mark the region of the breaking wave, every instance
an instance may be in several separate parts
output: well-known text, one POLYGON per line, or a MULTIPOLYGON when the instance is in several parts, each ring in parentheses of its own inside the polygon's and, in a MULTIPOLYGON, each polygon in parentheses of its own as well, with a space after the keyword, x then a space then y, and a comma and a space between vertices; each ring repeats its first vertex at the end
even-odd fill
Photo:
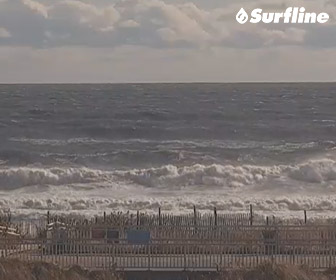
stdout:
POLYGON ((336 210, 336 196, 328 196, 324 195, 317 197, 318 196, 285 195, 277 197, 263 196, 252 196, 248 194, 237 197, 229 197, 222 195, 207 195, 197 194, 186 196, 177 195, 177 194, 166 197, 147 197, 149 196, 112 198, 107 195, 99 197, 70 197, 65 195, 53 196, 49 194, 37 197, 33 195, 22 197, 0 198, 0 204, 1 208, 10 208, 19 213, 44 213, 49 210, 66 213, 69 211, 78 212, 82 214, 93 215, 98 212, 107 211, 133 211, 140 210, 148 212, 157 212, 159 207, 164 211, 179 213, 191 212, 195 204, 199 211, 212 211, 215 206, 218 211, 230 213, 235 212, 246 212, 250 204, 254 204, 254 208, 259 214, 266 213, 276 213, 276 215, 295 216, 302 216, 302 210, 309 210, 309 217, 318 216, 333 217, 336 210))
POLYGON ((101 183, 127 183, 135 185, 139 185, 147 188, 170 189, 175 190, 176 188, 198 186, 207 186, 236 188, 259 185, 271 179, 281 178, 283 182, 290 180, 305 183, 319 184, 322 183, 336 183, 336 161, 331 159, 322 159, 310 161, 295 165, 279 165, 267 166, 245 165, 236 166, 234 165, 221 165, 217 164, 205 165, 198 164, 189 166, 184 166, 166 165, 161 167, 145 169, 135 169, 123 171, 118 170, 110 171, 85 168, 37 168, 33 167, 9 168, 4 167, 0 169, 0 190, 20 188, 28 186, 41 185, 54 185, 56 186, 63 185, 101 183))
POLYGON ((320 183, 332 181, 336 181, 336 161, 329 159, 319 160, 311 161, 289 168, 289 177, 296 180, 309 183, 320 183))
POLYGON ((268 177, 274 175, 279 175, 282 168, 277 166, 269 167, 263 167, 246 165, 244 166, 222 165, 214 164, 206 166, 204 165, 196 164, 196 165, 184 167, 180 167, 169 165, 158 168, 135 170, 124 172, 117 172, 118 175, 140 185, 151 188, 156 187, 172 187, 203 186, 234 187, 232 188, 241 187, 247 185, 252 185, 262 181, 268 177))
POLYGON ((219 164, 182 166, 167 165, 156 168, 124 170, 98 170, 86 168, 43 168, 33 167, 13 168, 2 166, 0 170, 0 207, 14 209, 19 213, 42 213, 47 210, 58 211, 78 211, 85 214, 92 215, 98 211, 135 210, 157 211, 159 206, 164 210, 180 213, 188 211, 195 205, 201 210, 209 211, 215 206, 220 211, 246 211, 251 202, 260 213, 270 212, 283 213, 287 215, 305 209, 319 212, 331 217, 336 209, 336 196, 333 191, 336 186, 336 160, 325 159, 313 160, 294 165, 281 165, 265 166, 243 165, 239 166, 219 164), (290 193, 287 189, 290 184, 290 193))
POLYGON ((52 168, 48 169, 34 168, 23 167, 25 168, 16 168, 0 169, 0 189, 12 189, 29 186, 40 185, 61 185, 83 183, 91 183, 98 180, 102 180, 104 177, 104 173, 97 170, 93 170, 85 168, 52 168))

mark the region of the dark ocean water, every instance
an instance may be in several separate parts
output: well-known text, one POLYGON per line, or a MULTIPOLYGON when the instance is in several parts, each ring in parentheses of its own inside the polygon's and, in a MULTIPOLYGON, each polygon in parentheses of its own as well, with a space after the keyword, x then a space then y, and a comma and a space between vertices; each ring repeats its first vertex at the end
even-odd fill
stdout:
POLYGON ((138 209, 155 209, 160 205, 169 211, 186 211, 194 204, 205 210, 215 206, 224 211, 244 211, 249 203, 253 202, 262 211, 290 212, 307 209, 325 213, 336 210, 336 143, 336 84, 130 84, 126 85, 0 85, 0 204, 2 208, 9 207, 20 213, 33 213, 47 210, 96 212, 105 210, 138 209))

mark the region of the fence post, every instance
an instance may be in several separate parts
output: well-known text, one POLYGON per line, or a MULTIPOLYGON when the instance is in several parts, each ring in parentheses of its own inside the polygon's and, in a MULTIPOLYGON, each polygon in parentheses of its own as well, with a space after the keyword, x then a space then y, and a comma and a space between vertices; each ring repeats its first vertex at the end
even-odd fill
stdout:
POLYGON ((158 213, 159 217, 159 226, 163 225, 162 224, 161 215, 161 207, 159 207, 159 215, 158 213))
POLYGON ((146 245, 148 246, 148 271, 152 270, 151 269, 151 244, 146 245))
POLYGON ((40 253, 41 261, 43 261, 43 241, 41 238, 40 248, 41 252, 40 253))
POLYGON ((308 211, 304 210, 304 223, 307 224, 307 212, 308 211))
POLYGON ((8 245, 7 242, 8 244, 8 240, 5 235, 4 239, 5 241, 5 257, 7 257, 8 253, 8 247, 7 249, 8 245))
POLYGON ((214 207, 214 223, 216 227, 218 225, 217 221, 218 223, 217 218, 217 209, 218 208, 214 207))
POLYGON ((197 212, 195 204, 193 208, 194 214, 194 224, 196 227, 197 223, 197 212))
POLYGON ((253 223, 253 207, 251 203, 250 205, 250 224, 252 227, 253 223))
POLYGON ((183 249, 184 253, 184 269, 186 272, 187 268, 187 263, 186 252, 186 248, 187 244, 185 242, 183 245, 184 251, 183 249))
POLYGON ((196 233, 197 231, 197 212, 195 204, 193 209, 194 213, 194 229, 196 233))
POLYGON ((138 228, 138 227, 140 224, 140 214, 138 209, 137 214, 137 222, 136 220, 137 226, 137 230, 138 228))
POLYGON ((105 215, 103 217, 103 221, 105 225, 106 221, 106 213, 105 210, 103 215, 105 215))
POLYGON ((79 243, 81 243, 81 239, 79 240, 74 241, 77 243, 75 243, 76 245, 75 244, 76 252, 76 263, 78 266, 79 262, 79 251, 81 247, 84 247, 79 243))

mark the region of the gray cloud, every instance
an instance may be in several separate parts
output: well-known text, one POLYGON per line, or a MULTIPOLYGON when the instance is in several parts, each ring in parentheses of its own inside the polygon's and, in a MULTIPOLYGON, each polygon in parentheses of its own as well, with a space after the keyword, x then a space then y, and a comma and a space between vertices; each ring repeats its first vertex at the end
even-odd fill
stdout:
MULTIPOLYGON (((27 46, 42 48, 68 46, 99 47, 113 47, 125 45, 131 45, 146 46, 156 48, 200 48, 217 46, 237 48, 258 48, 285 45, 292 45, 334 47, 336 41, 335 37, 324 40, 322 45, 320 40, 321 34, 334 33, 336 29, 335 25, 331 24, 316 28, 275 25, 271 26, 250 24, 242 26, 235 22, 235 15, 241 5, 249 9, 260 7, 267 9, 283 7, 296 1, 281 1, 277 3, 273 1, 235 1, 211 1, 206 5, 200 1, 187 2, 179 1, 147 0, 94 1, 66 0, 52 1, 42 0, 1 0, 0 5, 0 45, 27 46)), ((308 5, 320 8, 322 2, 317 1, 308 5)), ((330 4, 324 5, 330 10, 330 4)))
POLYGON ((336 55, 336 29, 335 25, 336 5, 335 0, 0 0, 0 82, 145 82, 204 81, 213 82, 244 81, 333 81, 336 65, 333 59, 336 55), (282 11, 289 6, 304 6, 308 11, 327 12, 331 15, 330 23, 321 25, 253 24, 241 25, 235 22, 235 14, 243 7, 248 11, 258 7, 268 10, 282 11))
POLYGON ((0 38, 7 38, 11 37, 11 36, 7 29, 0 27, 0 38))

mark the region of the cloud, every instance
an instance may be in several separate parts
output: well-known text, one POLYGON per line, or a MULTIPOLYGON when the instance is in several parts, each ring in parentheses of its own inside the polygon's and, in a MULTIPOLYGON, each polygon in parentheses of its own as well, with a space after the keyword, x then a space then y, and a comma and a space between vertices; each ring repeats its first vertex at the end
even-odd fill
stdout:
POLYGON ((42 4, 38 2, 31 0, 22 0, 23 4, 34 12, 35 12, 40 15, 46 18, 48 18, 48 11, 47 7, 46 7, 42 4))
POLYGON ((113 30, 114 24, 119 20, 120 16, 117 10, 112 6, 108 6, 101 8, 76 0, 63 0, 65 1, 60 1, 53 5, 49 7, 49 12, 50 20, 55 21, 55 25, 60 20, 67 22, 69 26, 78 24, 89 29, 91 29, 97 32, 109 30, 113 30))
POLYGON ((336 5, 334 0, 168 0, 0 0, 0 82, 115 82, 206 81, 210 82, 249 81, 333 81, 336 66, 332 58, 336 56, 336 5), (268 11, 281 11, 290 6, 305 6, 307 11, 328 12, 332 19, 326 24, 295 25, 285 24, 250 24, 240 25, 235 20, 236 13, 243 7, 248 11, 258 7, 268 11))
MULTIPOLYGON (((1 0, 0 5, 0 25, 11 35, 10 39, 0 42, 5 45, 22 46, 28 46, 40 48, 67 46, 100 47, 115 47, 125 45, 133 45, 157 48, 207 48, 217 46, 235 48, 260 48, 284 45, 290 45, 334 47, 336 41, 335 36, 323 43, 319 42, 320 34, 330 32, 335 33, 336 25, 328 24, 318 28, 311 28, 307 26, 275 25, 249 24, 242 26, 235 22, 235 15, 242 5, 248 10, 257 7, 263 7, 267 9, 284 8, 293 3, 304 3, 289 0, 276 3, 268 0, 242 1, 212 1, 212 5, 207 5, 199 1, 130 0, 107 1, 61 0, 57 1, 39 0, 13 0, 7 1, 1 0)), ((321 10, 326 9, 331 10, 331 4, 321 0, 305 2, 307 7, 321 10)))
POLYGON ((1 28, 0 26, 0 38, 7 38, 11 37, 10 33, 5 28, 1 28))

